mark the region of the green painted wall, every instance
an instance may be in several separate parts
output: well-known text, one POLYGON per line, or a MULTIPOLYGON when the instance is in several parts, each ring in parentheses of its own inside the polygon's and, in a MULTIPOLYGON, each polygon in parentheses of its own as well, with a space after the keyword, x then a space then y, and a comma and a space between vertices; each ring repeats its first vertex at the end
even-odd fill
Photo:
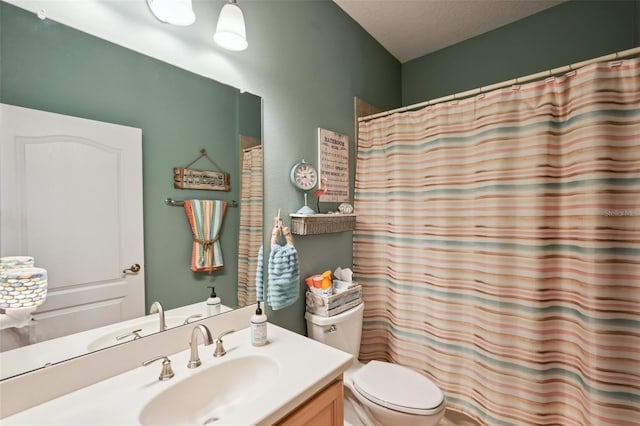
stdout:
MULTIPOLYGON (((187 166, 204 147, 220 167, 231 174, 231 183, 239 181, 239 156, 237 148, 238 117, 236 113, 240 95, 238 90, 96 38, 52 21, 41 21, 33 14, 4 3, 0 3, 0 102, 4 103, 141 128, 143 137, 144 232, 145 236, 146 310, 157 299, 167 309, 207 299, 210 276, 190 272, 191 241, 190 230, 183 209, 164 205, 163 199, 208 198, 239 199, 239 185, 233 185, 230 193, 173 189, 173 166, 187 166)), ((238 209, 229 209, 220 235, 225 265, 224 271, 215 273, 215 283, 220 297, 232 306, 236 304, 235 280, 237 267, 237 236, 239 225, 238 209)), ((211 165, 204 159, 193 166, 211 170, 211 165)), ((260 114, 252 127, 260 127, 260 114)))
POLYGON ((259 139, 261 138, 262 126, 262 102, 261 97, 246 92, 239 95, 238 109, 239 129, 239 134, 241 135, 250 136, 259 139))
POLYGON ((638 46, 640 45, 640 0, 612 1, 574 0, 559 5, 511 24, 406 63, 402 65, 402 101, 404 106, 492 84, 638 46))

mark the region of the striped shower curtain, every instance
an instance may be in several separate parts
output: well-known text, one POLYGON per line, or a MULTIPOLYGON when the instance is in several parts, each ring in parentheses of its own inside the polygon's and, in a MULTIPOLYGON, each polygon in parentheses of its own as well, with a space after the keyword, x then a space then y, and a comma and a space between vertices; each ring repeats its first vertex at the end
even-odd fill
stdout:
POLYGON ((467 414, 485 425, 640 425, 640 61, 630 60, 589 65, 563 76, 494 91, 465 100, 434 105, 418 111, 398 113, 360 123, 355 191, 356 229, 354 236, 354 271, 363 288, 365 310, 360 359, 381 359, 416 368, 435 381, 445 393, 449 407, 467 414))
POLYGON ((243 151, 241 178, 240 227, 239 236, 238 273, 238 306, 241 307, 256 303, 256 269, 258 261, 258 252, 263 240, 263 194, 263 167, 262 146, 258 146, 243 151))

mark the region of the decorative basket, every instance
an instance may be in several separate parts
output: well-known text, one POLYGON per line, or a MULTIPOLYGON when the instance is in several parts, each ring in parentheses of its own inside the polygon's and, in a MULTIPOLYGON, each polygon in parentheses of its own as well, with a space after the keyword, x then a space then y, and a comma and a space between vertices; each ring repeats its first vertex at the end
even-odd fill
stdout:
POLYGON ((328 317, 336 315, 362 303, 361 294, 362 296, 361 285, 357 285, 347 290, 328 296, 324 296, 312 293, 311 291, 307 291, 306 296, 306 310, 311 313, 328 317))
POLYGON ((298 235, 310 235, 351 231, 355 230, 356 214, 318 214, 310 215, 290 214, 291 221, 290 225, 292 233, 298 235))

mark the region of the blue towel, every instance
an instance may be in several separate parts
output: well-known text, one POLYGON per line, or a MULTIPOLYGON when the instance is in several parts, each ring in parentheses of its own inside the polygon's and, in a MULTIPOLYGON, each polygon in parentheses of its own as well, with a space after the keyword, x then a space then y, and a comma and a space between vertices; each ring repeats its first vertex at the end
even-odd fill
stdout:
POLYGON ((263 246, 261 245, 259 249, 257 262, 256 273, 256 301, 264 301, 264 297, 263 282, 264 278, 263 273, 263 246))
POLYGON ((272 310, 278 310, 286 307, 292 304, 298 299, 300 290, 300 278, 299 263, 297 251, 292 244, 287 243, 286 245, 282 246, 276 244, 272 246, 269 257, 268 272, 267 303, 271 306, 272 310))

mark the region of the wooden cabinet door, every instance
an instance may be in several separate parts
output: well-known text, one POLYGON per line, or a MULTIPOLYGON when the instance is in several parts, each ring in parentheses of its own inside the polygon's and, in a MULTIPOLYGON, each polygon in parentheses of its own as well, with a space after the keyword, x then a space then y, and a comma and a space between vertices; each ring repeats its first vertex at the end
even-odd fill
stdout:
POLYGON ((279 425, 288 426, 342 426, 344 421, 343 402, 343 383, 341 379, 328 386, 303 404, 283 421, 279 425))

